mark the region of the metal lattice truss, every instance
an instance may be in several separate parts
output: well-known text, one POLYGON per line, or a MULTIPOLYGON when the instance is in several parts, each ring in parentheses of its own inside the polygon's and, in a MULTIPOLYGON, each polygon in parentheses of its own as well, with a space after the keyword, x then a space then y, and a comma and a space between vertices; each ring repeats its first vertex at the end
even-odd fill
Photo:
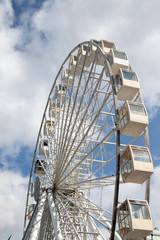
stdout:
MULTIPOLYGON (((112 214, 108 212, 103 208, 92 202, 89 198, 85 197, 82 193, 68 191, 62 192, 58 192, 55 196, 51 191, 47 191, 49 192, 43 193, 36 206, 26 232, 23 238, 24 240, 29 239, 48 240, 61 239, 65 240, 70 239, 84 239, 88 240, 93 239, 101 239, 105 240, 106 238, 103 234, 101 230, 97 225, 105 227, 109 231, 111 231, 111 225, 110 225, 112 214)), ((117 233, 115 239, 120 239, 117 233)))

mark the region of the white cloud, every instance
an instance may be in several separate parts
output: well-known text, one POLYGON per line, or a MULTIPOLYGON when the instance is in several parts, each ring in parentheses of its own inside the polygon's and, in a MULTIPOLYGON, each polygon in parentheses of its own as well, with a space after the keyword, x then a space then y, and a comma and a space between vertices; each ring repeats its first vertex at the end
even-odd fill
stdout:
POLYGON ((61 1, 54 1, 54 5, 51 1, 46 1, 43 8, 33 16, 33 25, 36 30, 44 32, 54 44, 51 48, 53 47, 54 53, 62 59, 65 58, 66 54, 78 43, 85 40, 89 40, 91 38, 114 40, 119 49, 127 51, 128 54, 134 69, 139 75, 143 93, 144 95, 145 101, 150 110, 158 106, 159 108, 159 101, 160 85, 158 80, 159 72, 158 66, 160 53, 159 42, 160 31, 157 27, 156 23, 160 21, 158 7, 160 4, 157 0, 155 5, 150 1, 146 1, 145 3, 137 1, 124 1, 120 4, 117 0, 111 1, 90 1, 84 2, 83 0, 75 1, 61 1), (154 12, 151 18, 151 11, 154 12))
POLYGON ((32 44, 28 44, 25 51, 21 51, 17 50, 17 46, 23 48, 25 43, 25 33, 23 34, 24 29, 20 28, 10 28, 11 21, 9 21, 12 15, 11 7, 8 1, 0 4, 0 9, 4 10, 3 17, 5 20, 0 32, 0 49, 1 53, 0 58, 0 98, 1 96, 0 109, 1 121, 0 128, 1 134, 0 147, 3 148, 3 154, 11 155, 19 152, 21 147, 26 145, 33 146, 35 145, 36 136, 39 128, 42 115, 50 88, 52 83, 53 72, 55 72, 55 68, 49 58, 49 51, 41 57, 46 45, 37 37, 31 36, 32 44))
POLYGON ((152 175, 151 184, 151 192, 150 203, 152 216, 153 218, 153 222, 155 227, 159 227, 160 229, 159 214, 160 216, 159 211, 160 195, 160 183, 159 179, 160 173, 160 167, 156 167, 154 170, 154 174, 152 175))
POLYGON ((9 148, 8 153, 13 153, 14 149, 13 145, 18 141, 20 142, 19 149, 23 145, 33 145, 37 134, 48 93, 54 78, 62 62, 72 48, 80 42, 91 38, 104 39, 108 39, 114 41, 120 49, 127 51, 134 69, 138 72, 144 96, 148 107, 155 112, 157 111, 156 107, 159 106, 159 101, 160 85, 158 80, 159 72, 158 68, 159 58, 159 40, 160 32, 153 22, 160 19, 158 11, 154 4, 149 1, 144 5, 138 1, 124 1, 119 4, 116 0, 112 1, 89 1, 85 2, 82 0, 75 1, 71 0, 65 1, 45 1, 42 8, 36 11, 25 11, 21 19, 22 25, 11 28, 14 21, 13 12, 10 1, 3 1, 0 5, 1 16, 0 47, 1 52, 0 63, 0 71, 1 87, 0 92, 1 100, 0 113, 2 117, 0 126, 1 134, 0 146, 9 148), (150 13, 150 9, 155 10, 153 19, 145 16, 150 13), (146 22, 145 28, 140 21, 143 16, 146 22), (136 22, 135 19, 135 11, 136 13, 136 22))
MULTIPOLYGON (((0 145, 4 164, 6 160, 5 155, 17 156, 22 146, 29 145, 27 146, 34 147, 42 115, 49 91, 55 76, 62 62, 67 55, 77 44, 90 38, 101 39, 107 39, 115 42, 118 48, 127 52, 134 70, 138 73, 145 102, 154 116, 159 109, 160 83, 159 79, 160 33, 159 25, 160 19, 159 11, 160 3, 158 0, 153 1, 147 0, 145 2, 137 0, 111 1, 107 0, 90 0, 86 1, 82 0, 65 0, 45 1, 41 9, 36 11, 29 11, 25 12, 21 19, 21 25, 11 28, 15 18, 10 0, 3 0, 0 4, 0 99, 0 115, 1 116, 0 129, 1 134, 0 145)), ((2 234, 14 230, 14 220, 24 211, 23 207, 25 203, 26 190, 24 186, 26 180, 20 174, 11 172, 1 172, 0 179, 3 175, 3 184, 1 187, 9 186, 10 187, 3 189, 2 205, 6 201, 8 208, 4 207, 7 212, 5 219, 9 219, 8 222, 1 219, 2 234), (20 198, 21 204, 19 210, 17 207, 18 200, 14 200, 20 198), (11 208, 16 209, 17 216, 13 213, 11 208), (10 186, 10 182, 13 182, 14 192, 10 186)), ((158 181, 159 177, 159 168, 156 168, 155 173, 152 179, 151 190, 151 203, 152 213, 155 225, 158 224, 158 217, 159 185, 158 181)), ((141 186, 135 185, 131 188, 129 184, 121 188, 120 201, 129 196, 135 198, 137 197, 136 192, 140 193, 140 199, 144 193, 144 189, 140 191, 141 186)), ((111 208, 113 199, 108 193, 105 203, 107 207, 111 208)), ((22 227, 22 225, 16 230, 19 237, 22 227)), ((16 0, 20 3, 24 1, 16 0)), ((5 240, 8 235, 4 235, 5 240)))
POLYGON ((12 24, 13 18, 13 10, 11 5, 11 1, 9 0, 5 0, 7 1, 2 0, 0 4, 0 29, 11 27, 9 26, 12 24))
POLYGON ((13 234, 12 238, 13 240, 22 238, 23 227, 25 204, 27 192, 26 193, 27 188, 28 178, 23 177, 20 173, 11 171, 4 171, 0 170, 0 204, 1 208, 0 221, 0 240, 4 240, 9 238, 10 234, 13 234))
POLYGON ((158 161, 160 159, 159 156, 160 155, 154 155, 152 156, 154 161, 158 161))

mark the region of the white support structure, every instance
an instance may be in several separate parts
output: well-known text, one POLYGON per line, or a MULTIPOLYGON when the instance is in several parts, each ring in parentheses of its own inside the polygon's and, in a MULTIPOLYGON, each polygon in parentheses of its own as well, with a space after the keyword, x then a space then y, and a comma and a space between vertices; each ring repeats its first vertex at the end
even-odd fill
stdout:
POLYGON ((51 192, 49 192, 47 197, 48 199, 48 201, 50 212, 51 217, 53 225, 54 231, 55 240, 63 240, 63 238, 61 232, 60 226, 58 218, 58 214, 55 204, 53 197, 53 193, 51 192))
MULTIPOLYGON (((76 201, 76 204, 74 198, 67 197, 61 193, 59 193, 65 200, 66 203, 67 201, 73 204, 73 206, 74 206, 82 212, 91 218, 94 223, 97 222, 103 226, 105 226, 108 231, 111 232, 111 225, 109 222, 111 221, 108 216, 107 218, 105 215, 109 216, 111 214, 107 212, 106 211, 106 210, 94 203, 89 199, 80 194, 79 194, 75 197, 76 201)), ((118 233, 116 231, 115 233, 115 240, 122 240, 122 239, 118 233)), ((103 239, 103 236, 101 232, 99 230, 98 234, 100 238, 101 237, 100 239, 103 239)), ((90 235, 94 235, 94 231, 93 233, 90 233, 90 235)), ((93 222, 91 226, 93 227, 93 222)), ((96 231, 96 228, 95 229, 96 231)))
MULTIPOLYGON (((35 148, 29 181, 25 213, 24 235, 23 240, 103 240, 108 239, 110 234, 110 240, 122 240, 123 236, 123 232, 117 229, 117 219, 118 199, 120 179, 120 167, 123 182, 140 183, 146 182, 146 199, 149 203, 149 178, 153 171, 152 161, 144 163, 144 158, 137 145, 141 142, 144 156, 146 148, 149 153, 148 124, 148 117, 141 94, 139 80, 136 74, 132 69, 126 53, 118 50, 113 42, 102 40, 92 40, 84 42, 76 46, 69 54, 63 63, 56 77, 50 92, 44 112, 35 148), (105 209, 107 197, 113 204, 109 209, 105 209), (129 154, 127 148, 133 145, 137 146, 132 149, 133 153, 129 154), (131 160, 133 164, 132 171, 129 168, 131 160), (95 187, 97 192, 95 204, 93 197, 95 197, 95 187), (115 191, 110 191, 113 186, 115 191), (103 190, 109 186, 109 190, 103 190), (108 234, 104 235, 107 229, 108 234)), ((132 239, 135 239, 135 235, 133 230, 132 239)), ((141 236, 145 235, 142 228, 141 236)))
POLYGON ((45 204, 46 198, 46 192, 44 192, 41 197, 38 204, 37 211, 33 224, 29 240, 38 240, 40 230, 41 222, 42 217, 45 204))
POLYGON ((39 239, 39 235, 41 223, 43 213, 46 200, 46 192, 44 192, 41 196, 38 202, 35 210, 31 219, 30 225, 28 227, 24 235, 23 240, 37 240, 39 239))

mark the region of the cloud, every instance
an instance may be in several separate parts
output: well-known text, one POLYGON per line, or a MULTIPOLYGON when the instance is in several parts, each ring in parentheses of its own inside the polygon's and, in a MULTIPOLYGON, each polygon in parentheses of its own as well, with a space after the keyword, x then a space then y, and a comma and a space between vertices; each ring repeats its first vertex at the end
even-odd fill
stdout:
POLYGON ((159 216, 159 210, 160 194, 160 190, 159 192, 160 186, 159 176, 160 174, 160 167, 156 167, 154 170, 154 174, 152 175, 151 184, 151 192, 150 201, 151 211, 153 219, 153 222, 155 227, 159 227, 160 229, 159 216))
MULTIPOLYGON (((111 1, 107 0, 90 0, 86 1, 82 0, 65 0, 45 1, 40 9, 27 9, 20 17, 19 24, 13 27, 15 18, 11 0, 7 0, 0 3, 0 99, 0 114, 1 118, 0 131, 1 133, 0 144, 1 161, 4 163, 8 161, 7 157, 11 156, 16 158, 23 146, 34 147, 39 128, 41 119, 49 91, 60 66, 63 61, 68 54, 75 46, 81 42, 92 38, 99 39, 106 39, 115 42, 118 49, 127 51, 132 67, 138 74, 145 103, 150 112, 150 116, 155 117, 160 106, 159 102, 160 98, 159 63, 160 50, 159 46, 160 36, 159 24, 160 20, 159 10, 160 4, 158 0, 153 1, 147 0, 145 2, 137 0, 111 1)), ((4 208, 7 214, 3 213, 4 218, 9 220, 0 220, 2 229, 3 238, 7 239, 6 231, 8 234, 8 229, 12 232, 17 231, 17 236, 21 236, 22 224, 18 227, 14 226, 15 219, 22 219, 20 214, 24 213, 24 208, 26 193, 26 179, 22 177, 20 173, 16 173, 7 170, 1 171, 0 175, 3 195, 1 199, 3 206, 6 201, 8 209, 4 208), (14 182, 11 188, 10 182, 14 182), (17 207, 19 202, 20 208, 17 207)), ((158 217, 159 185, 158 181, 159 173, 159 168, 156 168, 151 185, 151 209, 155 225, 158 225, 158 217)), ((121 186, 120 201, 129 196, 137 199, 137 191, 140 198, 144 196, 144 186, 132 185, 132 189, 129 184, 121 186)), ((111 192, 104 190, 106 193, 105 207, 111 208, 113 199, 111 192)), ((23 1, 17 0, 20 5, 23 1)))
POLYGON ((35 145, 36 136, 39 128, 42 115, 50 88, 52 83, 52 77, 55 70, 54 63, 53 66, 49 58, 49 50, 45 58, 41 58, 44 48, 45 50, 44 43, 40 41, 39 37, 34 37, 31 33, 32 44, 27 44, 25 51, 24 48, 25 44, 23 30, 20 28, 11 28, 10 26, 13 21, 12 15, 13 13, 9 0, 0 4, 0 9, 2 9, 4 21, 2 21, 3 25, 0 32, 0 49, 1 53, 0 60, 0 98, 1 96, 0 108, 1 122, 0 127, 1 135, 0 146, 3 150, 3 154, 11 155, 19 152, 21 147, 26 145, 33 146, 35 145))
POLYGON ((9 235, 13 233, 12 239, 22 239, 23 225, 25 206, 25 201, 26 201, 28 177, 27 178, 23 177, 20 173, 11 171, 6 171, 0 170, 0 183, 1 181, 0 190, 0 204, 1 208, 0 221, 0 239, 3 240, 8 239, 9 235))
POLYGON ((154 161, 158 161, 159 160, 159 156, 157 155, 153 155, 153 159, 154 161))
POLYGON ((159 41, 160 31, 156 27, 154 22, 159 20, 159 14, 157 9, 150 1, 146 1, 145 5, 136 1, 124 1, 120 4, 115 1, 89 1, 85 2, 82 0, 75 1, 71 0, 65 1, 44 1, 40 10, 29 9, 20 17, 21 25, 16 25, 13 29, 14 18, 14 14, 10 0, 0 3, 1 19, 0 44, 1 55, 0 60, 0 73, 1 85, 0 94, 1 98, 0 113, 2 117, 0 126, 1 136, 0 146, 9 149, 7 154, 12 154, 14 150, 14 146, 17 141, 19 142, 19 151, 21 147, 26 145, 33 146, 37 134, 46 100, 53 81, 60 66, 63 61, 72 48, 80 42, 91 38, 104 39, 108 39, 115 42, 119 49, 127 51, 133 67, 138 73, 145 101, 148 108, 154 116, 159 108, 160 85, 158 80, 159 72, 158 68, 159 58, 159 41), (155 10, 153 18, 146 18, 150 11, 150 9, 155 10), (143 16, 146 22, 145 28, 140 21, 143 16), (136 22, 135 19, 135 11, 136 13, 136 22))
POLYGON ((12 7, 11 2, 10 0, 5 0, 7 1, 1 1, 0 6, 0 29, 2 30, 4 28, 9 28, 11 25, 13 20, 14 14, 13 16, 13 11, 12 7))
POLYGON ((80 42, 92 38, 114 40, 118 48, 127 52, 132 65, 133 63, 133 69, 138 73, 145 101, 150 111, 159 109, 160 84, 158 80, 159 72, 158 66, 160 53, 159 42, 160 31, 155 23, 160 21, 158 7, 160 4, 157 0, 155 5, 149 1, 139 3, 139 1, 123 1, 123 3, 118 3, 116 0, 112 1, 89 1, 85 2, 81 0, 75 2, 71 0, 65 1, 59 0, 61 1, 54 1, 54 5, 51 1, 46 1, 42 9, 33 16, 33 25, 37 31, 41 31, 48 36, 49 40, 53 42, 51 49, 53 48, 55 55, 62 59, 66 56, 66 55, 74 46, 80 42), (155 13, 151 17, 150 15, 151 11, 155 13), (144 20, 146 24, 143 24, 144 20))

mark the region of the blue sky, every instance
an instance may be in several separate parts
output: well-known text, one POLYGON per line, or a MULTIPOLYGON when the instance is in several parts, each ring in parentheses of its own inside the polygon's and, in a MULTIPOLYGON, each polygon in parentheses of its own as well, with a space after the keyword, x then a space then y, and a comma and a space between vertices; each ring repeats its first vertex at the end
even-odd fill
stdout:
MULTIPOLYGON (((151 192, 152 200, 151 206, 155 225, 157 226, 159 220, 157 209, 159 209, 160 195, 159 177, 160 173, 160 145, 159 140, 160 130, 159 126, 160 118, 160 70, 159 65, 160 59, 160 31, 159 27, 160 21, 160 17, 159 13, 160 3, 158 0, 153 1, 147 0, 143 1, 135 0, 114 1, 104 0, 76 0, 46 0, 42 1, 30 0, 0 0, 0 95, 1 99, 0 104, 0 130, 1 134, 0 143, 0 204, 3 208, 0 218, 0 239, 4 240, 13 233, 12 239, 20 239, 22 235, 22 230, 24 210, 29 171, 32 159, 33 153, 42 115, 51 86, 55 76, 62 62, 69 52, 79 43, 93 38, 98 39, 104 39, 115 42, 118 49, 126 51, 129 57, 131 65, 138 75, 145 104, 149 113, 150 123, 149 127, 150 143, 150 149, 154 163, 155 169, 155 174, 152 178, 151 192)), ((140 188, 135 186, 134 189, 135 193, 140 188)), ((125 196, 125 190, 122 190, 125 196)))

